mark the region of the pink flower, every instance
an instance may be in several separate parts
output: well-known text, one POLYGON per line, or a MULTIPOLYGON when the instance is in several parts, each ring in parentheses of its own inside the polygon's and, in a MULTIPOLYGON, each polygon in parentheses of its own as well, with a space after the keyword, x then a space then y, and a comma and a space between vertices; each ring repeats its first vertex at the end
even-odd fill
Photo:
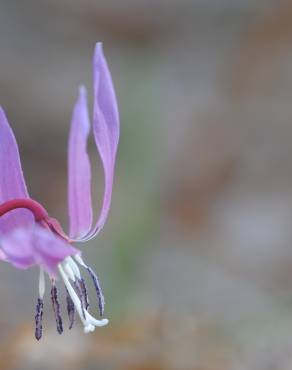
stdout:
POLYGON ((69 326, 71 330, 76 310, 79 315, 86 333, 94 330, 96 326, 103 326, 109 323, 107 319, 96 319, 89 312, 89 305, 85 283, 80 272, 80 266, 88 272, 92 279, 97 292, 100 317, 104 313, 104 298, 97 277, 91 268, 83 261, 80 251, 72 246, 72 242, 85 242, 95 237, 105 224, 110 207, 116 155, 119 137, 119 117, 116 98, 110 73, 103 53, 101 43, 96 43, 93 61, 94 101, 92 125, 95 143, 101 159, 104 171, 105 183, 102 207, 96 222, 92 226, 91 183, 90 163, 87 152, 87 140, 90 130, 90 121, 87 109, 86 91, 84 87, 80 88, 78 100, 74 108, 69 139, 68 158, 68 195, 70 228, 69 235, 65 233, 56 219, 50 217, 45 209, 37 202, 29 197, 21 167, 18 149, 16 141, 3 110, 0 107, 0 259, 7 262, 20 269, 26 269, 36 265, 40 267, 39 290, 35 320, 36 324, 35 335, 38 340, 42 335, 43 299, 45 291, 45 272, 49 275, 52 284, 51 295, 58 333, 62 333, 63 327, 55 282, 59 275, 65 284, 67 295, 67 307, 69 318, 69 326))

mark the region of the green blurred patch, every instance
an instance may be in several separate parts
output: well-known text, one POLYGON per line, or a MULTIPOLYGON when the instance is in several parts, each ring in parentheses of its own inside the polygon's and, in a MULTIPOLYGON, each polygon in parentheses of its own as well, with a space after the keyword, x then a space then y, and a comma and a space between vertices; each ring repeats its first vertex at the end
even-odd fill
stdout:
POLYGON ((123 64, 122 82, 123 90, 120 101, 121 119, 121 139, 118 157, 116 186, 114 192, 115 212, 113 219, 113 233, 112 242, 114 246, 110 257, 111 273, 106 275, 109 282, 108 289, 110 293, 112 314, 118 310, 121 315, 121 309, 126 309, 135 288, 141 264, 143 264, 143 256, 148 253, 152 238, 155 233, 157 222, 159 218, 159 176, 161 128, 159 123, 161 122, 160 105, 157 88, 157 80, 160 68, 149 55, 135 54, 130 53, 123 64))

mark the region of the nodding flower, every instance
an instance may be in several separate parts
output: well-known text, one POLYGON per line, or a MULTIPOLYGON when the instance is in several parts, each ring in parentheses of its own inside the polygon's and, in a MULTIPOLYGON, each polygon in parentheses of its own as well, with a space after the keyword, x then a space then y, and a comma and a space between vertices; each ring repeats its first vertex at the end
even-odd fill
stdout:
POLYGON ((42 336, 43 301, 45 290, 45 273, 49 276, 51 283, 51 299, 58 332, 63 333, 63 326, 56 282, 59 277, 65 283, 67 310, 69 318, 69 328, 72 329, 76 311, 84 327, 84 333, 92 332, 97 327, 107 325, 108 319, 102 318, 104 311, 104 297, 97 277, 93 270, 85 263, 81 256, 81 252, 72 245, 78 242, 87 242, 96 236, 105 224, 109 211, 111 200, 116 154, 119 138, 119 117, 116 97, 109 69, 103 53, 101 43, 96 43, 93 60, 93 108, 92 125, 94 140, 101 159, 104 173, 104 189, 102 207, 94 224, 91 200, 91 174, 90 163, 87 151, 87 141, 90 131, 91 125, 88 113, 85 87, 80 87, 78 99, 73 111, 68 148, 68 195, 69 231, 68 236, 63 230, 58 221, 50 216, 42 205, 29 196, 23 175, 16 140, 2 108, 0 108, 0 259, 9 263, 19 269, 27 269, 33 266, 39 266, 40 270, 39 281, 39 289, 35 317, 35 337, 39 340, 42 336), (92 280, 97 294, 97 307, 101 317, 97 319, 89 313, 89 301, 85 281, 82 276, 81 270, 87 272, 92 280))

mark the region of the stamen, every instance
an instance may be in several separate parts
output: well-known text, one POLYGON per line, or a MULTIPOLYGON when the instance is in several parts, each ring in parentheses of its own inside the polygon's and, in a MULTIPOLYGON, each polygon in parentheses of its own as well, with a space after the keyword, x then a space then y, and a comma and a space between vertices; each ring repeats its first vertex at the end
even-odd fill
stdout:
POLYGON ((66 292, 67 294, 66 299, 67 305, 67 309, 69 320, 69 329, 72 329, 75 319, 75 308, 74 303, 71 298, 67 288, 66 287, 66 292))
POLYGON ((42 336, 42 326, 43 308, 43 300, 40 298, 38 298, 36 307, 35 324, 35 338, 38 340, 40 340, 42 336))
POLYGON ((71 280, 75 282, 76 278, 75 280, 75 277, 74 273, 69 264, 70 263, 67 263, 66 261, 62 264, 65 270, 65 271, 71 280))
POLYGON ((99 310, 100 316, 102 316, 104 312, 104 308, 105 304, 104 296, 97 276, 93 270, 88 266, 86 268, 89 273, 91 277, 97 294, 98 300, 99 310))
POLYGON ((42 300, 43 299, 45 291, 45 280, 44 271, 41 267, 40 269, 39 282, 39 296, 42 300))
POLYGON ((76 263, 72 258, 72 257, 69 256, 65 259, 66 261, 69 265, 73 271, 75 276, 79 279, 81 279, 81 275, 77 264, 76 263))
POLYGON ((58 267, 66 287, 71 298, 78 313, 83 324, 86 325, 86 321, 83 317, 82 313, 81 304, 79 299, 76 293, 72 287, 66 274, 63 268, 60 263, 60 265, 58 267))
POLYGON ((80 283, 76 281, 72 281, 72 283, 76 291, 76 292, 81 304, 82 316, 83 314, 84 319, 86 319, 85 312, 84 301, 82 292, 81 288, 78 283, 80 283))
POLYGON ((83 316, 85 319, 85 315, 84 308, 85 310, 89 307, 87 293, 85 283, 79 271, 78 267, 74 261, 67 258, 62 265, 65 271, 72 283, 80 300, 83 316))
POLYGON ((81 303, 80 300, 77 295, 70 283, 68 278, 61 264, 59 264, 58 268, 71 298, 74 303, 76 309, 84 326, 84 331, 87 332, 95 330, 95 326, 101 327, 107 325, 108 323, 108 319, 97 320, 92 316, 85 310, 85 318, 86 316, 85 320, 82 313, 81 303))
POLYGON ((57 288, 53 281, 51 292, 51 296, 53 308, 54 311, 57 328, 58 333, 61 334, 62 334, 63 330, 62 317, 61 319, 60 310, 60 305, 58 301, 58 297, 57 288))
POLYGON ((86 285, 84 280, 82 277, 77 281, 79 281, 79 285, 82 292, 82 297, 84 306, 86 310, 89 308, 89 303, 87 291, 86 285))
POLYGON ((77 255, 74 255, 75 260, 82 266, 86 268, 87 266, 80 255, 76 254, 77 255))
POLYGON ((88 271, 89 274, 92 279, 97 295, 98 299, 99 309, 100 316, 102 316, 104 312, 105 301, 101 286, 99 282, 98 278, 94 271, 87 265, 85 263, 81 257, 80 255, 75 255, 75 260, 88 271))

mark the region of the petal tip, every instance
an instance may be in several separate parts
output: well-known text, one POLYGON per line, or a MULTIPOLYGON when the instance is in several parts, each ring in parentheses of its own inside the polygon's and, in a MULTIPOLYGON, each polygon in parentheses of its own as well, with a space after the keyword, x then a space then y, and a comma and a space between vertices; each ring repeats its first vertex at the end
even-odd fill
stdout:
POLYGON ((103 47, 103 43, 101 42, 97 42, 95 46, 95 51, 102 51, 103 47))
POLYGON ((94 60, 97 61, 101 58, 105 57, 104 56, 103 51, 103 43, 101 42, 97 42, 95 46, 94 53, 94 60))
POLYGON ((80 85, 79 88, 79 97, 84 97, 82 98, 86 97, 87 93, 86 88, 84 85, 80 85))

